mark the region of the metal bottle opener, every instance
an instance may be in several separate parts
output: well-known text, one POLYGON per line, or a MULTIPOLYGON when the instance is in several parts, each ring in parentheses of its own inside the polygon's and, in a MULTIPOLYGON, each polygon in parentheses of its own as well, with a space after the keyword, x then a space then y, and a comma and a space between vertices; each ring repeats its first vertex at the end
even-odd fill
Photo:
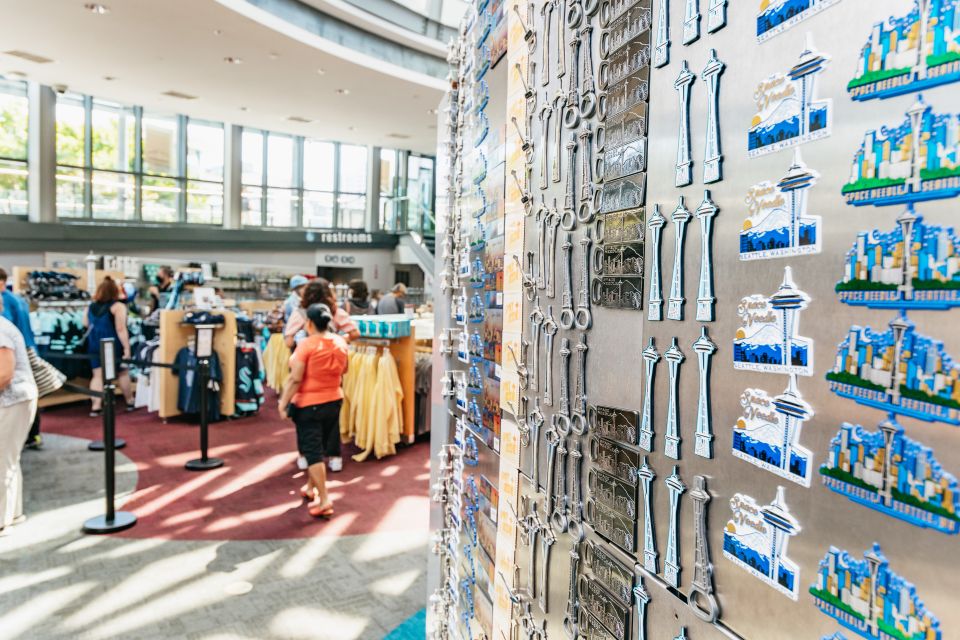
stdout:
POLYGON ((579 109, 578 80, 577 78, 578 74, 580 39, 575 31, 571 33, 570 45, 570 73, 568 76, 568 84, 566 105, 563 116, 564 125, 569 129, 576 129, 579 125, 581 119, 579 109))
POLYGON ((686 488, 678 473, 678 467, 674 466, 672 474, 665 481, 670 497, 670 519, 664 573, 664 578, 666 582, 675 588, 679 588, 679 576, 681 569, 678 540, 680 497, 686 488))
POLYGON ((707 534, 706 514, 707 504, 710 500, 710 496, 707 490, 705 477, 697 475, 695 479, 695 488, 691 491, 690 496, 694 504, 694 522, 695 556, 694 576, 688 596, 688 603, 698 617, 707 622, 712 623, 716 621, 720 612, 713 588, 712 566, 710 558, 707 534))
POLYGON ((679 96, 679 121, 677 155, 675 187, 683 187, 692 184, 692 166, 690 128, 690 88, 696 77, 689 69, 688 63, 684 61, 680 72, 674 84, 679 96))
POLYGON ((567 159, 568 165, 565 184, 564 206, 560 218, 560 225, 563 230, 568 231, 572 231, 576 224, 576 188, 575 184, 576 176, 576 155, 577 139, 575 133, 571 133, 568 142, 566 143, 567 159))
POLYGON ((592 222, 597 208, 593 207, 595 197, 593 179, 593 158, 591 142, 591 127, 587 122, 580 130, 578 134, 580 163, 581 167, 580 190, 580 195, 577 213, 577 220, 584 225, 592 222))
POLYGON ((640 420, 639 412, 603 406, 590 405, 587 410, 588 424, 598 435, 626 444, 631 444, 637 442, 640 420))
POLYGON ((583 45, 583 71, 579 104, 579 110, 582 118, 590 118, 596 113, 597 105, 597 97, 595 87, 593 69, 592 38, 592 26, 588 23, 580 31, 580 38, 583 45))
POLYGON ((651 337, 647 346, 642 353, 645 367, 644 391, 642 416, 637 444, 641 448, 647 451, 652 451, 653 429, 653 406, 654 382, 656 367, 661 358, 655 347, 653 338, 651 337))
POLYGON ((648 225, 651 231, 651 262, 652 260, 650 290, 648 302, 648 321, 661 321, 663 303, 661 277, 661 243, 662 229, 666 222, 660 211, 660 207, 657 203, 648 221, 648 225))
POLYGON ((651 598, 649 593, 645 588, 641 577, 638 577, 637 585, 632 590, 634 596, 636 608, 635 621, 635 640, 646 640, 646 608, 651 598))
POLYGON ((670 295, 668 303, 667 318, 673 320, 683 321, 683 307, 685 300, 684 294, 683 277, 684 256, 683 255, 686 226, 692 215, 685 205, 683 196, 680 196, 679 204, 672 214, 671 218, 676 228, 675 233, 675 244, 673 270, 670 295))
POLYGON ((569 365, 570 357, 572 353, 570 347, 570 340, 565 337, 561 339, 561 344, 559 353, 561 358, 560 380, 559 403, 559 409, 553 416, 553 425, 561 435, 569 435, 571 426, 570 413, 570 404, 569 365))
POLYGON ((634 573, 615 556, 602 545, 597 544, 590 540, 584 548, 584 561, 591 570, 595 579, 623 603, 628 606, 631 604, 632 592, 634 585, 634 573))
POLYGON ((703 322, 712 322, 714 318, 714 305, 716 301, 713 288, 712 257, 712 235, 713 219, 717 214, 719 210, 715 203, 711 199, 709 190, 705 190, 703 201, 696 211, 696 217, 700 220, 701 232, 701 264, 697 306, 697 320, 703 322))
POLYGON ((677 338, 674 338, 671 347, 665 352, 664 357, 668 364, 669 378, 669 391, 665 441, 665 455, 674 459, 680 460, 680 444, 681 438, 679 424, 679 366, 685 360, 685 356, 679 348, 677 342, 677 338))
POLYGON ((721 29, 726 25, 727 17, 726 12, 727 4, 727 0, 709 0, 707 20, 707 32, 713 33, 721 29))
POLYGON ((534 307, 529 316, 531 328, 532 346, 532 367, 529 388, 532 392, 538 390, 539 371, 541 328, 544 322, 544 316, 539 304, 539 296, 535 296, 534 307))
POLYGON ((694 454, 709 459, 713 457, 712 442, 713 438, 709 387, 710 361, 717 348, 707 335, 705 326, 703 326, 701 336, 693 344, 693 348, 697 355, 699 372, 699 389, 694 454))
POLYGON ((546 366, 544 374, 544 406, 553 407, 553 342, 559 328, 553 316, 552 305, 548 305, 546 318, 543 324, 543 330, 545 337, 545 362, 546 366))
POLYGON ((683 33, 683 44, 688 45, 699 39, 700 35, 700 23, 701 15, 699 11, 699 0, 686 0, 686 4, 683 33))
POLYGON ((539 118, 541 126, 541 131, 540 146, 542 150, 540 166, 540 180, 539 185, 541 190, 546 190, 548 187, 548 172, 549 146, 548 148, 550 122, 553 112, 553 107, 548 103, 541 107, 539 114, 539 118))
POLYGON ((580 556, 578 552, 578 545, 574 544, 571 549, 570 554, 570 563, 568 593, 568 600, 562 626, 568 638, 572 640, 578 640, 579 636, 578 630, 579 614, 579 602, 577 590, 577 581, 579 574, 579 568, 580 556))
POLYGON ((549 527, 544 526, 541 531, 540 537, 541 547, 541 570, 540 581, 541 587, 539 595, 539 605, 542 613, 548 613, 548 582, 550 563, 550 557, 551 549, 556 540, 556 535, 551 531, 549 527))
POLYGON ((669 0, 659 0, 658 9, 658 23, 653 60, 653 65, 658 68, 665 66, 669 63, 669 49, 670 45, 669 30, 669 0))
POLYGON ((726 66, 717 58, 715 49, 711 49, 711 56, 704 69, 701 76, 707 85, 707 121, 703 180, 705 185, 722 180, 722 159, 720 137, 719 110, 718 98, 719 94, 719 77, 726 66))
POLYGON ((545 419, 540 408, 539 397, 534 397, 534 408, 528 415, 527 422, 531 430, 531 437, 533 442, 532 457, 532 471, 531 475, 535 490, 540 492, 540 434, 541 429, 545 423, 545 419))
POLYGON ((627 622, 629 618, 629 608, 623 605, 608 593, 599 583, 584 576, 580 576, 577 589, 583 606, 602 623, 605 628, 617 638, 621 640, 627 640, 628 634, 627 622))
POLYGON ((566 533, 568 522, 567 512, 568 502, 566 491, 567 486, 566 469, 566 458, 567 450, 565 446, 565 438, 560 436, 555 453, 556 457, 554 472, 556 486, 553 491, 553 498, 552 511, 550 515, 550 523, 554 534, 566 533))
POLYGON ((589 348, 586 341, 586 333, 582 333, 580 337, 580 341, 576 346, 578 360, 572 421, 572 430, 575 435, 582 436, 588 431, 588 423, 586 418, 587 410, 587 397, 585 385, 586 379, 586 354, 589 348))
POLYGON ((528 301, 533 301, 536 294, 536 282, 532 274, 533 266, 532 262, 533 258, 533 253, 529 251, 528 256, 530 260, 529 265, 529 270, 525 270, 518 257, 515 253, 513 257, 521 276, 521 281, 526 297, 528 301))
POLYGON ((541 85, 545 87, 549 84, 550 79, 549 66, 549 56, 552 26, 552 15, 554 8, 554 4, 553 0, 546 0, 541 8, 542 25, 542 29, 544 36, 542 47, 541 85))
POLYGON ((573 438, 573 443, 569 455, 572 472, 572 478, 570 490, 570 517, 567 530, 576 543, 583 541, 585 534, 583 524, 582 469, 582 458, 581 443, 579 438, 573 438))
POLYGON ((643 494, 644 508, 644 530, 643 565, 644 569, 654 575, 658 574, 658 553, 656 549, 656 540, 654 532, 654 521, 651 490, 653 481, 656 477, 653 469, 649 466, 645 456, 642 463, 637 472, 643 494))
POLYGON ((636 552, 636 525, 635 521, 616 512, 592 500, 588 500, 585 509, 587 520, 593 527, 596 532, 626 552, 631 553, 636 552))
POLYGON ((591 496, 596 502, 621 514, 631 519, 635 519, 637 514, 636 495, 636 487, 615 478, 595 469, 589 469, 588 474, 588 486, 591 492, 591 496))
POLYGON ((572 262, 572 234, 567 231, 561 248, 563 252, 564 280, 563 289, 561 295, 561 309, 559 317, 559 326, 565 330, 569 330, 573 328, 575 321, 575 316, 573 307, 572 278, 571 264, 572 262))
MULTIPOLYGON (((557 61, 556 76, 559 81, 565 74, 565 36, 565 0, 554 0, 554 10, 553 12, 556 16, 556 28, 557 32, 556 43, 556 55, 557 61)), ((560 120, 558 111, 558 122, 560 120)))
MULTIPOLYGON (((590 304, 590 261, 592 240, 590 227, 585 229, 584 237, 580 239, 579 243, 581 247, 581 273, 580 286, 574 324, 576 328, 582 331, 590 330, 592 323, 592 314, 590 304)), ((585 407, 582 413, 585 414, 585 407)))

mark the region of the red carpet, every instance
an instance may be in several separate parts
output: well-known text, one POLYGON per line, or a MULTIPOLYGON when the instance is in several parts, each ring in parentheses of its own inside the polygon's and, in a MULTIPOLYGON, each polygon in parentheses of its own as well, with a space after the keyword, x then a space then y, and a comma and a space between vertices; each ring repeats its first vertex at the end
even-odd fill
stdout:
MULTIPOLYGON (((398 455, 356 463, 348 457, 357 451, 351 446, 344 446, 344 471, 330 475, 329 489, 337 514, 328 521, 310 518, 298 490, 305 481, 304 473, 296 468, 295 436, 293 424, 278 417, 275 397, 270 395, 260 416, 216 423, 210 427, 210 455, 223 458, 226 466, 207 472, 186 471, 183 466, 186 461, 198 457, 198 426, 174 420, 166 425, 143 409, 131 414, 119 413, 116 434, 128 441, 123 453, 136 463, 139 474, 136 492, 121 505, 139 517, 137 526, 119 535, 132 538, 243 540, 294 538, 427 530, 429 506, 429 443, 421 443, 400 449, 398 455)), ((101 438, 101 421, 87 417, 87 405, 46 410, 42 418, 42 430, 92 440, 101 438)))

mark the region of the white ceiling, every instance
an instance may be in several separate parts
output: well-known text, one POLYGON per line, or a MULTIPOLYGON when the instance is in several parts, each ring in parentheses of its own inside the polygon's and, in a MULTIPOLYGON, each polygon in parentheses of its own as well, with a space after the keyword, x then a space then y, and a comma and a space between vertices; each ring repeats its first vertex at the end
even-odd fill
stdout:
POLYGON ((111 9, 106 15, 95 15, 84 8, 85 0, 0 0, 0 73, 22 72, 31 80, 51 85, 66 84, 70 90, 145 108, 314 137, 433 153, 436 146, 436 116, 428 112, 440 102, 443 82, 368 58, 251 9, 241 0, 100 0, 111 9), (55 60, 51 63, 39 64, 1 53, 17 49, 55 60), (171 90, 199 97, 188 101, 160 95, 171 90), (287 121, 291 115, 313 120, 308 124, 287 121), (242 58, 242 65, 223 62, 227 56, 242 58), (227 6, 244 10, 248 18, 227 6), (350 91, 346 96, 337 93, 338 88, 350 91), (410 136, 402 140, 389 134, 410 136))

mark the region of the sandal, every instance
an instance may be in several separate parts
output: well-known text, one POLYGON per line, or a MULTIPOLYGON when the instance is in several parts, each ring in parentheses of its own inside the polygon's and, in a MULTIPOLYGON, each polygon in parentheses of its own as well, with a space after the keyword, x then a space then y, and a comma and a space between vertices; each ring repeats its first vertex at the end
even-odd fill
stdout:
POLYGON ((334 508, 332 503, 329 502, 324 505, 316 506, 308 506, 308 512, 312 517, 319 518, 328 518, 334 514, 334 508))
POLYGON ((305 486, 301 487, 300 492, 301 496, 305 499, 311 499, 317 497, 313 495, 312 496, 310 491, 305 487, 308 485, 303 485, 305 486))

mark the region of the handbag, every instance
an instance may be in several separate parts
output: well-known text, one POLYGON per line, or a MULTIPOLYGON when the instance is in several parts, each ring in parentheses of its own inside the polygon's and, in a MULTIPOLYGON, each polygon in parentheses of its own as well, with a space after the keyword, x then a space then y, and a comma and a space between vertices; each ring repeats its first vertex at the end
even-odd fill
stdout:
POLYGON ((28 358, 38 392, 39 397, 44 397, 62 388, 66 380, 66 376, 47 361, 40 357, 34 348, 27 348, 28 358))

